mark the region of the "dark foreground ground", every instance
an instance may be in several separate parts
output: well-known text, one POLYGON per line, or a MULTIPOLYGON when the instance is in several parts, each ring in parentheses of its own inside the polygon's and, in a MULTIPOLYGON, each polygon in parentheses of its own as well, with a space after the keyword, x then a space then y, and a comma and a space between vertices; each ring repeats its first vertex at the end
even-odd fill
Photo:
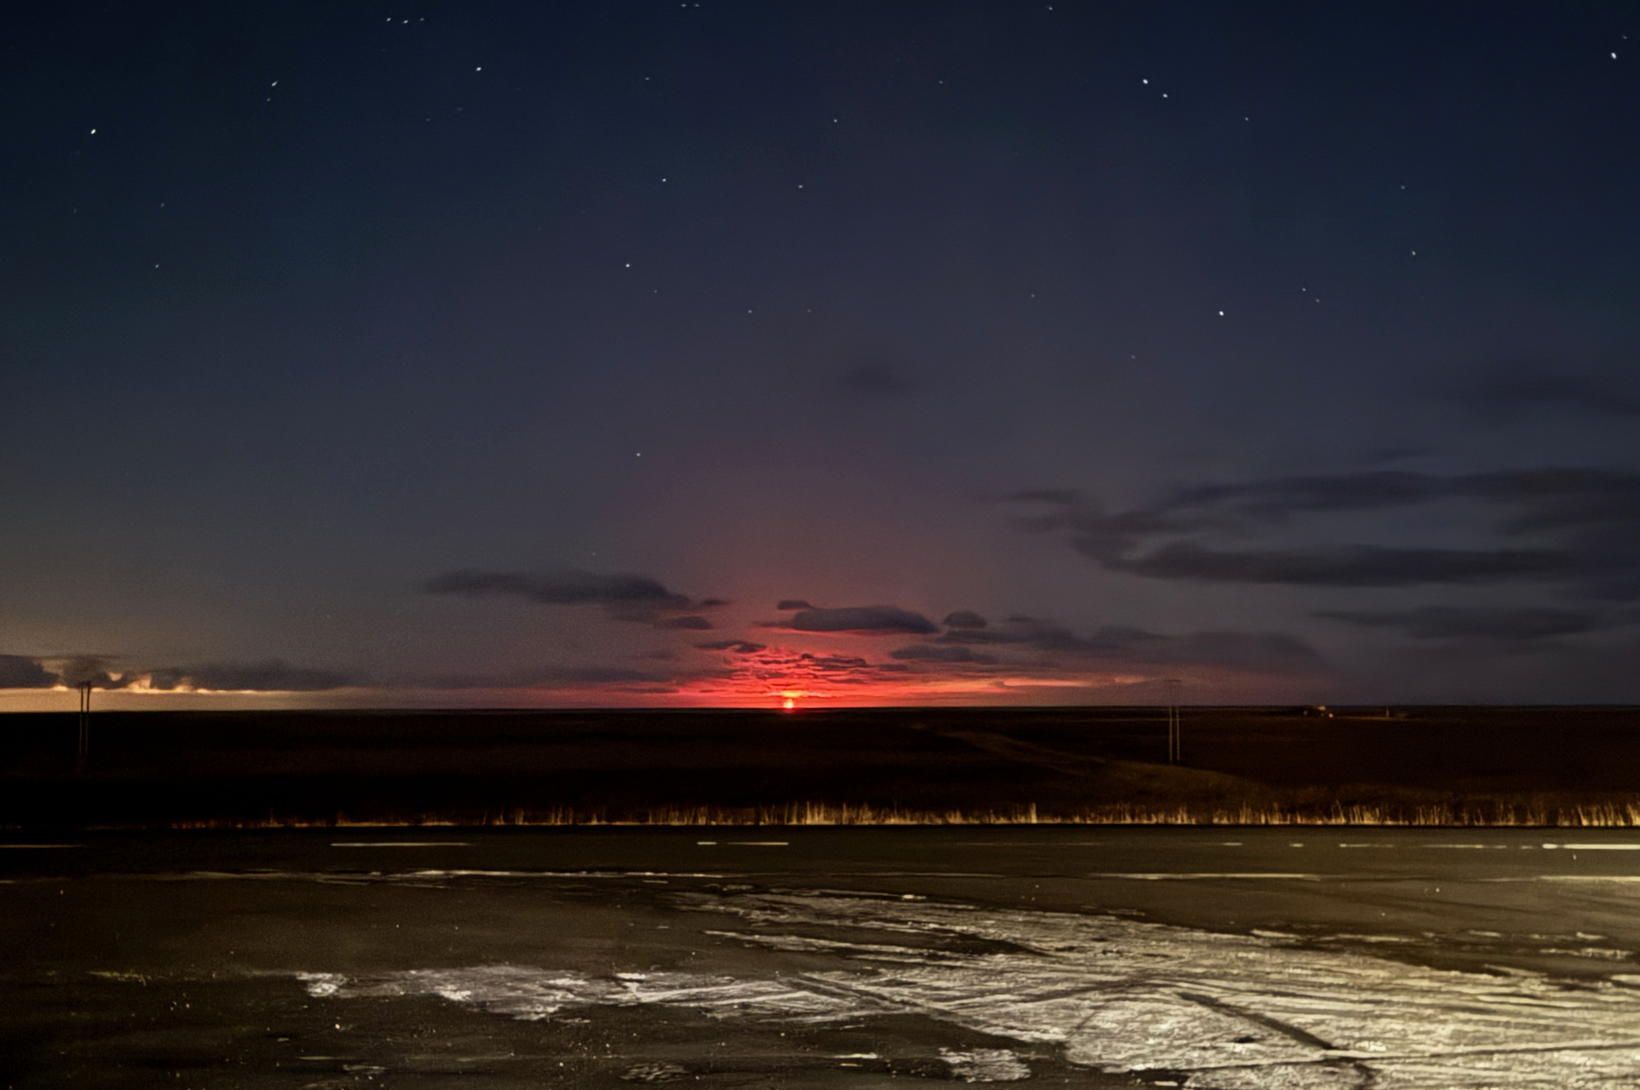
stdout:
POLYGON ((0 716, 0 824, 30 827, 199 823, 375 821, 484 823, 573 819, 802 819, 794 804, 819 804, 810 816, 1012 817, 1034 806, 1042 817, 1258 819, 1274 814, 1383 820, 1546 822, 1640 821, 1640 711, 1630 708, 1340 708, 1331 719, 1287 708, 1183 710, 1183 766, 1167 766, 1165 713, 1151 709, 961 709, 765 712, 295 713, 94 713, 89 767, 74 774, 75 715, 0 716))
POLYGON ((1640 1052, 1640 840, 1624 831, 1058 829, 897 829, 344 831, 104 833, 0 843, 0 1087, 35 1088, 514 1088, 635 1086, 874 1088, 1014 1081, 1032 1085, 1220 1090, 1580 1090, 1634 1086, 1640 1052))

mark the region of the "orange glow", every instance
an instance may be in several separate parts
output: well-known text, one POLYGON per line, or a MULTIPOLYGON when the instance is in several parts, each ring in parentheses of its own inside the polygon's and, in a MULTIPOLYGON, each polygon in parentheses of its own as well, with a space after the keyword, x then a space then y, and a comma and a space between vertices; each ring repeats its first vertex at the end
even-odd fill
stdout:
POLYGON ((791 697, 785 697, 782 702, 782 707, 784 710, 789 712, 795 710, 796 704, 796 700, 791 697))

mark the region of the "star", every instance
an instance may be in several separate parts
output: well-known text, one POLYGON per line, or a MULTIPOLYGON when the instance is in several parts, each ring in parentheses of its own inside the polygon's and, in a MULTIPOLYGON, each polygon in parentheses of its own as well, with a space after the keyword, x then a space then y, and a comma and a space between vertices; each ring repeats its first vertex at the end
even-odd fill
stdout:
POLYGON ((1226 313, 1224 310, 1221 309, 1217 311, 1217 315, 1222 318, 1225 317, 1226 313))

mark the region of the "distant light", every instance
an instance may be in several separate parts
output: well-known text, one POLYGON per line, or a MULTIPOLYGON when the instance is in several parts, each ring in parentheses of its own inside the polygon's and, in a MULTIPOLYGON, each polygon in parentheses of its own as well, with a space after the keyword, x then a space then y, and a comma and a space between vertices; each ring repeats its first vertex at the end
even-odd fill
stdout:
POLYGON ((796 700, 791 697, 785 697, 782 702, 782 707, 784 711, 790 712, 795 710, 796 704, 796 700))
POLYGON ((1217 311, 1217 315, 1221 318, 1226 316, 1226 312, 1221 309, 1217 311))

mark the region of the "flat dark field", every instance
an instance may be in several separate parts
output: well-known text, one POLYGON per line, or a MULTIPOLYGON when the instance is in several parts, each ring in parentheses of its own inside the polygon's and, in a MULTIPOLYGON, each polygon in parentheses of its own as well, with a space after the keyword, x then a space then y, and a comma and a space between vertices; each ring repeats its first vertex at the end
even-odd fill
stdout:
POLYGON ((1237 814, 1359 820, 1567 823, 1632 820, 1640 799, 1640 710, 1622 707, 1336 709, 1330 718, 1287 708, 1188 708, 1183 711, 1183 764, 1167 765, 1165 713, 1155 708, 998 710, 994 709, 806 710, 793 714, 733 711, 93 713, 89 766, 74 773, 75 715, 15 714, 0 719, 0 822, 16 827, 332 821, 487 823, 568 820, 787 820, 818 817, 1017 818, 1112 820, 1228 820, 1237 814))

